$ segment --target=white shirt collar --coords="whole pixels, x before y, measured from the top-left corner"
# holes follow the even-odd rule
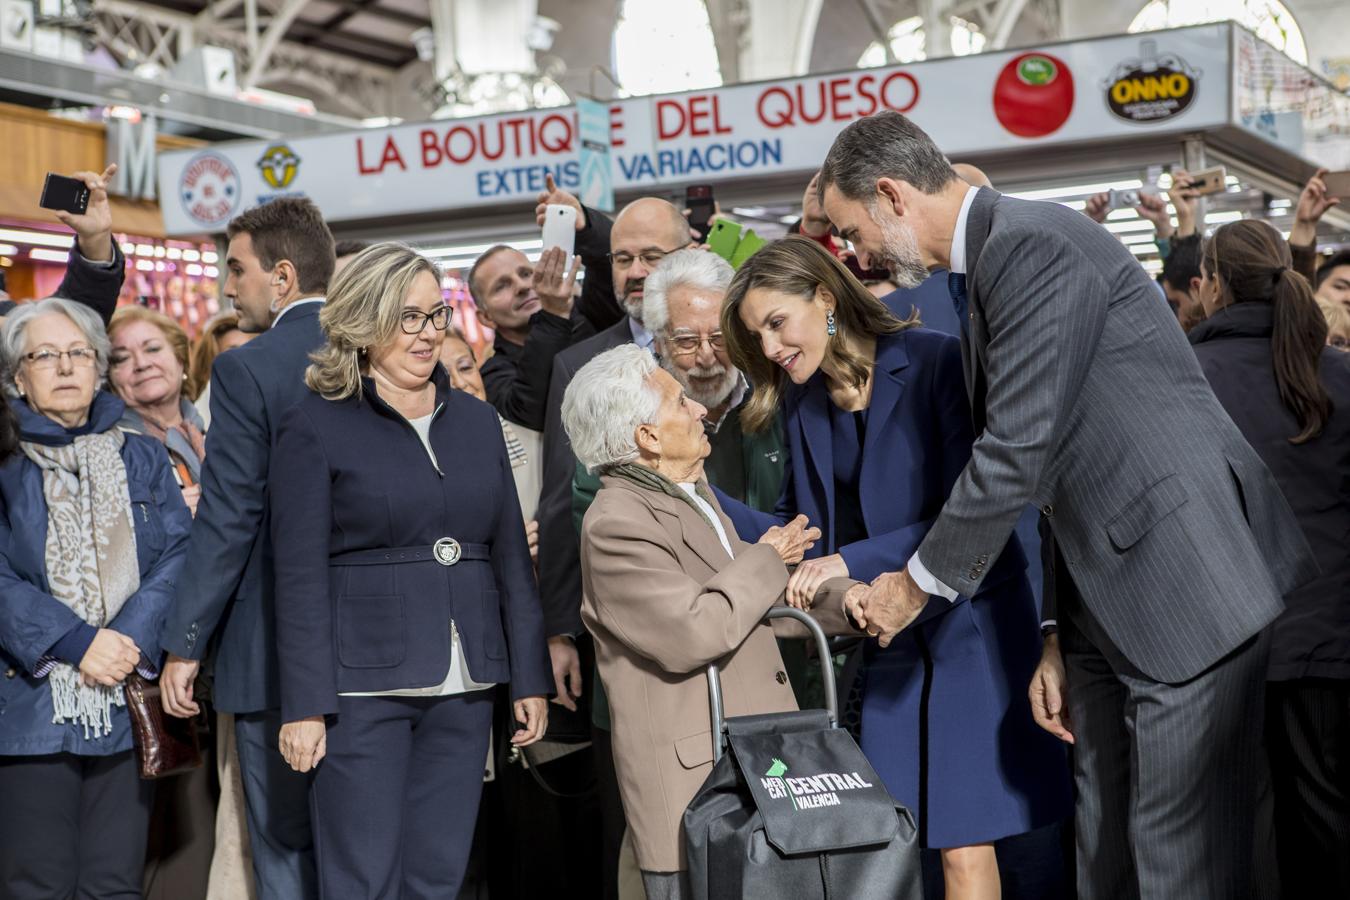
[[[955,226],[950,254],[949,272],[966,275],[966,234],[969,211],[978,192],[978,187],[970,186],[966,192]]]
[[[300,299],[289,304],[278,312],[271,325],[274,328],[288,312],[300,306],[317,303],[321,304],[327,299],[323,296]]]
[[[628,319],[631,333],[633,338],[633,342],[644,349],[651,351],[653,347],[654,337],[644,326],[635,319],[630,316]]]

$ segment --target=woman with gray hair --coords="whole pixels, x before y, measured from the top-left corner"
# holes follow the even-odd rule
[[[496,685],[509,684],[518,747],[543,736],[552,681],[536,587],[507,447],[494,408],[451,386],[439,355],[452,315],[442,296],[438,269],[407,246],[385,242],[361,251],[332,283],[319,321],[327,339],[305,375],[312,392],[282,418],[272,465],[272,533],[276,548],[276,610],[282,717],[280,748],[287,762],[300,773],[315,769],[310,806],[322,897],[456,897],[465,873],[482,785]]]
[[[164,448],[153,439],[119,430],[124,403],[101,389],[108,366],[108,341],[98,314],[69,300],[51,298],[19,307],[7,317],[0,346],[6,376],[4,386],[18,421],[19,454],[0,468],[0,790],[6,813],[0,817],[0,879],[6,898],[139,897],[150,813],[150,783],[139,779],[122,685],[133,670],[152,679],[160,662],[160,629],[184,555],[190,520]]]
[[[790,565],[798,562],[820,534],[801,516],[785,526],[771,527],[754,546],[739,540],[705,481],[702,464],[710,449],[703,424],[706,412],[645,350],[630,344],[602,353],[581,369],[568,387],[562,409],[563,423],[579,462],[602,475],[602,485],[582,524],[581,551],[584,589],[582,617],[594,639],[599,670],[611,706],[614,758],[624,807],[649,900],[688,897],[682,813],[711,770],[714,747],[704,669],[712,661],[721,664],[727,716],[777,712],[797,708],[766,613],[782,599]],[[828,631],[844,631],[843,594],[855,584],[843,578],[829,585],[815,611]]]

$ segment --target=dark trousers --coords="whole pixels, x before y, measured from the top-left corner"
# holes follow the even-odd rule
[[[1254,895],[1252,852],[1257,808],[1267,635],[1257,635],[1192,680],[1179,684],[1158,683],[1137,669],[1123,655],[1076,596],[1063,588],[1068,572],[1061,567],[1058,584],[1060,638],[1068,679],[1068,704],[1076,741],[1074,752],[1078,886],[1080,896],[1094,898],[1187,898],[1191,900],[1241,900]]]
[[[1311,678],[1267,683],[1266,745],[1270,758],[1275,800],[1275,816],[1280,878],[1287,897],[1350,897],[1350,681]]]
[[[236,714],[236,738],[258,900],[314,900],[318,895],[309,809],[310,775],[294,772],[281,755],[278,743],[281,721],[280,710]]]
[[[145,900],[180,900],[206,896],[210,867],[215,845],[215,825],[219,788],[216,765],[215,734],[202,728],[198,721],[203,763],[198,769],[154,781],[152,813],[143,881]]]
[[[4,900],[140,900],[151,803],[151,784],[141,779],[131,750],[110,756],[93,757],[64,754],[30,757],[0,757],[0,888]]]
[[[326,756],[320,761],[310,795],[321,895],[326,900],[445,900],[457,896],[468,863],[486,763],[493,704],[490,690],[435,698],[382,697],[339,697],[339,713],[329,719]]]

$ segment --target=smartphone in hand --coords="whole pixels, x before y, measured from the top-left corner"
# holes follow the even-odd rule
[[[549,204],[546,209],[542,233],[542,250],[546,251],[556,246],[562,249],[570,262],[574,253],[577,216],[577,210],[570,205],[560,204]]]
[[[84,181],[53,173],[47,173],[40,201],[41,208],[65,211],[77,215],[83,215],[87,210],[90,197],[90,190]]]
[[[710,221],[715,211],[715,204],[713,196],[713,185],[692,185],[686,189],[685,200],[685,206],[689,211],[689,222],[691,230],[696,231],[698,243],[706,243],[709,235]]]

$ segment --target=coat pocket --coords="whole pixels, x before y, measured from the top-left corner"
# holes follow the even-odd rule
[[[675,742],[675,749],[677,757],[682,766],[687,769],[694,769],[702,765],[710,764],[713,758],[712,735],[711,729],[702,731],[679,739]]]
[[[386,668],[401,665],[406,657],[407,647],[404,599],[402,595],[368,595],[364,596],[340,596],[337,605],[338,656],[341,664],[349,668]]]
[[[1123,551],[1132,547],[1159,522],[1188,501],[1188,494],[1182,480],[1175,474],[1169,474],[1147,488],[1128,503],[1112,518],[1107,522],[1105,527],[1115,549]]]

